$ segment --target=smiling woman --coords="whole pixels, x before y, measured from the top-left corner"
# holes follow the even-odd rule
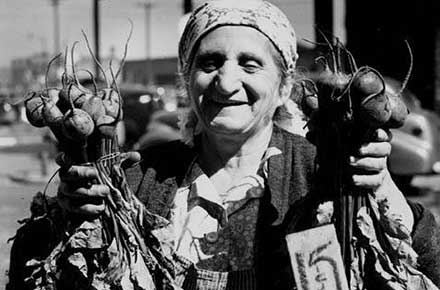
[[[251,27],[239,27],[225,26],[217,29],[207,35],[202,41],[194,60],[194,64],[191,68],[190,76],[189,91],[196,113],[206,131],[216,134],[230,135],[238,135],[242,138],[248,138],[255,133],[270,125],[272,118],[277,107],[281,106],[289,96],[287,89],[282,97],[280,93],[281,73],[275,61],[277,51],[266,37]]]
[[[172,263],[173,285],[162,285],[161,277],[154,277],[158,289],[196,289],[209,290],[238,289],[294,289],[303,279],[295,277],[286,241],[287,235],[323,225],[321,197],[316,190],[319,178],[315,171],[316,148],[303,137],[287,132],[276,125],[275,120],[279,118],[295,84],[295,66],[297,58],[295,32],[284,14],[269,2],[252,0],[213,0],[205,3],[195,10],[188,21],[179,44],[179,69],[186,93],[191,101],[190,111],[181,120],[185,142],[175,141],[150,147],[143,151],[130,154],[137,163],[126,170],[128,182],[147,210],[165,217],[169,223],[157,227],[154,232]],[[377,202],[376,198],[385,199],[388,213],[396,213],[397,226],[412,234],[408,246],[413,246],[418,255],[418,268],[436,283],[440,283],[440,261],[439,232],[432,215],[420,206],[408,203],[390,177],[386,164],[390,149],[389,138],[385,131],[380,130],[356,151],[345,168],[347,174],[359,188],[372,190],[371,202]],[[104,208],[92,203],[109,194],[111,189],[102,184],[97,191],[93,184],[98,177],[94,169],[87,166],[63,164],[58,202],[68,213],[81,217],[101,214]],[[407,283],[393,273],[381,277],[375,255],[372,264],[362,264],[361,268],[368,267],[356,281],[349,281],[355,289],[390,289],[385,276],[393,283]],[[326,204],[326,223],[334,222],[332,205]],[[326,281],[318,275],[311,283]],[[370,285],[363,285],[363,281],[372,281]],[[321,253],[319,247],[312,255]]]

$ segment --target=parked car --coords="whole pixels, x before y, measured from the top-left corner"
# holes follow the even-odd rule
[[[124,84],[119,87],[121,95],[123,99],[123,108],[124,116],[123,118],[125,130],[125,146],[123,147],[130,149],[139,139],[145,132],[148,124],[149,124],[152,114],[157,111],[163,109],[164,105],[162,98],[157,93],[154,89],[139,85],[132,85]]]
[[[0,125],[9,125],[17,121],[18,115],[18,111],[17,111],[15,106],[11,105],[8,96],[8,94],[0,91]]]
[[[153,113],[144,135],[140,137],[137,143],[132,147],[137,150],[142,149],[158,144],[169,141],[180,139],[180,131],[178,125],[178,110],[174,111],[159,110]]]
[[[440,118],[436,113],[422,108],[420,101],[410,90],[406,89],[402,93],[402,97],[410,112],[403,126],[397,129],[392,130],[393,137],[391,141],[392,147],[392,151],[389,160],[389,168],[395,179],[401,186],[409,186],[414,175],[440,173]],[[391,78],[386,78],[386,85],[388,90],[398,91],[401,87],[401,83]]]

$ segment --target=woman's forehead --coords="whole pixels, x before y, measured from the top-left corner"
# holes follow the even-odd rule
[[[211,31],[221,26],[235,25],[244,26],[251,26],[268,37],[282,57],[284,64],[289,71],[294,69],[297,57],[296,46],[296,37],[293,28],[286,15],[274,5],[266,1],[256,0],[211,0],[200,6],[193,13],[189,19],[179,42],[179,72],[187,72],[202,38]]]
[[[204,53],[202,54],[220,52],[246,52],[260,54],[269,54],[275,51],[275,49],[267,37],[260,32],[253,28],[244,26],[224,26],[213,30],[203,37],[197,50],[197,54]]]

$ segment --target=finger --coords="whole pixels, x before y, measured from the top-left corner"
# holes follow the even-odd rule
[[[61,180],[66,182],[73,181],[79,181],[83,180],[87,181],[91,181],[95,179],[98,179],[99,175],[97,170],[95,167],[89,166],[70,166],[64,170],[60,170],[59,176],[60,175]]]
[[[58,154],[57,155],[55,159],[56,164],[57,164],[61,167],[67,167],[72,165],[73,163],[72,159],[66,154],[63,152],[62,152]]]
[[[66,211],[70,213],[74,213],[87,216],[96,216],[101,214],[105,209],[105,203],[103,199],[93,201],[89,199],[87,202],[83,202],[75,201],[59,193],[58,198],[58,202],[61,207]]]
[[[136,163],[140,162],[141,158],[141,156],[139,152],[135,151],[129,151],[131,152],[126,152],[121,154],[121,157],[123,161],[122,166],[123,168],[127,168],[135,164]]]
[[[379,187],[383,182],[386,175],[386,170],[381,170],[378,174],[368,175],[353,175],[352,177],[352,181],[355,186],[357,186],[371,189],[375,189]]]
[[[349,163],[352,167],[356,169],[369,171],[374,172],[378,172],[382,170],[387,168],[387,158],[385,157],[363,157],[361,158],[352,156]]]
[[[389,130],[387,130],[381,129],[380,128],[376,130],[376,141],[381,142],[390,142],[392,138],[392,132]]]
[[[361,156],[368,157],[366,156],[375,157],[385,157],[390,155],[391,151],[391,144],[387,142],[371,142],[373,143],[369,143],[362,145],[358,151],[359,155]]]
[[[104,198],[110,194],[110,190],[108,186],[101,184],[94,184],[88,187],[84,186],[79,187],[75,184],[62,182],[59,186],[59,192],[63,195],[70,198],[75,199],[100,198]]]

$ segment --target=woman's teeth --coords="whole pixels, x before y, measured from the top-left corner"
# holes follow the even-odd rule
[[[208,99],[212,102],[218,103],[224,105],[239,105],[248,104],[248,102],[244,101],[230,99],[224,98],[211,97]]]

